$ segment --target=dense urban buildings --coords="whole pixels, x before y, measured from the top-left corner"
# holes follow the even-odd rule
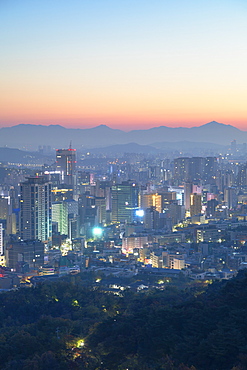
[[[143,306],[147,316],[147,326],[152,334],[154,307],[159,311],[166,301],[173,316],[175,307],[171,308],[170,299],[177,301],[181,309],[181,295],[185,294],[184,299],[188,309],[188,293],[197,301],[205,287],[215,281],[230,279],[247,266],[247,205],[246,158],[233,143],[226,154],[198,156],[175,152],[147,155],[142,154],[98,155],[73,150],[72,157],[69,150],[54,151],[49,164],[26,166],[1,164],[0,170],[0,287],[2,291],[14,289],[19,293],[24,292],[28,320],[31,313],[43,308],[42,323],[49,319],[44,318],[50,308],[56,309],[65,304],[66,312],[74,310],[76,320],[75,333],[78,327],[78,312],[83,312],[80,328],[84,325],[85,313],[98,324],[98,313],[109,316],[111,320],[117,320],[120,314],[119,303],[123,302],[123,312],[131,307],[136,315],[143,317]],[[83,340],[75,334],[73,342],[67,343],[67,325],[65,331],[61,323],[68,323],[67,319],[53,325],[42,325],[52,338],[52,343],[64,341],[70,361],[74,364],[78,359],[85,359],[86,352],[93,359],[94,344],[88,352]],[[199,313],[202,322],[208,321],[208,315],[201,315],[192,304],[193,314]],[[33,303],[38,291],[42,296],[42,304],[38,305]],[[91,336],[100,325],[95,325],[95,329],[90,328],[87,337],[88,344]],[[146,336],[145,319],[143,318],[144,325],[137,325],[138,332],[143,329]],[[194,317],[189,314],[183,316],[183,321],[192,316],[191,322],[194,329]],[[39,290],[22,288],[39,286],[40,282],[44,282]],[[166,322],[167,336],[170,341],[170,326]],[[101,295],[92,304],[92,294]],[[7,310],[8,318],[12,305],[11,300]],[[101,352],[101,360],[105,361],[105,352]],[[23,303],[17,307],[22,313]],[[208,311],[212,318],[212,304]],[[90,303],[85,306],[85,295]],[[83,289],[83,298],[77,293]],[[243,295],[235,288],[235,294]],[[81,273],[75,280],[73,275]],[[99,305],[97,311],[91,308]],[[202,306],[206,308],[204,297]],[[181,310],[177,317],[181,320]],[[224,331],[221,340],[226,337]],[[153,348],[150,352],[153,360]],[[177,330],[175,323],[172,330]]]
[[[86,153],[73,149],[59,149],[53,152],[53,160],[49,165],[35,166],[31,169],[2,166],[0,206],[0,242],[1,254],[0,263],[16,271],[22,270],[38,274],[61,274],[75,266],[97,269],[100,264],[102,268],[128,266],[130,273],[137,270],[146,271],[144,268],[161,269],[163,274],[169,274],[171,270],[182,272],[187,277],[204,279],[231,276],[247,264],[247,257],[245,253],[247,210],[246,161],[237,144],[232,143],[228,153],[219,155],[187,156],[177,153],[153,155],[133,154],[111,155],[105,156]],[[66,258],[71,262],[64,262]]]

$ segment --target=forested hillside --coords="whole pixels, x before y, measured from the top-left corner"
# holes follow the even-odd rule
[[[214,370],[247,369],[247,278],[246,271],[242,271],[235,279],[227,282],[217,282],[209,286],[206,291],[184,291],[169,287],[163,291],[156,290],[143,293],[124,292],[121,297],[95,289],[90,285],[85,286],[85,282],[80,275],[67,278],[50,283],[41,284],[34,288],[8,292],[0,294],[0,357],[1,369],[110,369],[161,369],[170,370],[181,369]]]

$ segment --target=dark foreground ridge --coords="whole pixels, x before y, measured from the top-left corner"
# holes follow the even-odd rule
[[[1,369],[112,369],[147,369],[184,370],[189,369],[214,370],[247,369],[247,272],[243,269],[234,280],[226,282],[214,282],[205,292],[198,290],[179,290],[169,287],[163,291],[156,290],[138,294],[127,290],[119,297],[96,288],[82,275],[64,278],[53,282],[40,284],[33,288],[4,293],[0,295],[0,357]]]

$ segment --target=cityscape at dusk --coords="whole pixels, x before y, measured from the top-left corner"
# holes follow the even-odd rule
[[[247,3],[239,0],[173,0],[118,0],[41,0],[1,0],[0,5],[0,205],[0,370],[247,370],[247,363],[247,67]]]
[[[11,126],[22,123],[41,124],[59,124],[66,127],[85,128],[105,124],[110,127],[123,129],[127,131],[138,128],[147,128],[165,125],[172,127],[187,127],[198,126],[214,120],[245,130],[247,120],[246,97],[247,72],[246,67],[247,61],[246,42],[247,26],[246,22],[247,8],[246,2],[229,0],[201,1],[167,1],[153,0],[119,1],[107,0],[83,1],[75,0],[68,2],[63,0],[47,1],[22,0],[24,1],[1,1],[0,44],[1,52],[0,123],[1,127]]]

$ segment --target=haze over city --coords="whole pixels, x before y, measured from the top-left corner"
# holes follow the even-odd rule
[[[1,1],[0,6],[0,325],[0,366],[1,370],[222,370],[247,370],[247,111],[246,105],[247,66],[247,5],[245,1],[119,0],[42,0]]]
[[[246,126],[247,114],[246,104],[247,62],[246,42],[247,26],[246,20],[247,6],[244,1],[180,1],[141,0],[131,1],[77,1],[38,1],[24,0],[20,1],[2,1],[0,7],[1,16],[0,29],[1,36],[0,43],[1,52],[0,123],[1,127],[11,126],[22,123],[43,124],[60,124],[66,127],[81,128],[91,127],[103,124],[128,131],[135,128],[146,128],[163,125],[174,127],[182,126],[186,127],[199,126],[213,120],[233,125],[243,130]]]

